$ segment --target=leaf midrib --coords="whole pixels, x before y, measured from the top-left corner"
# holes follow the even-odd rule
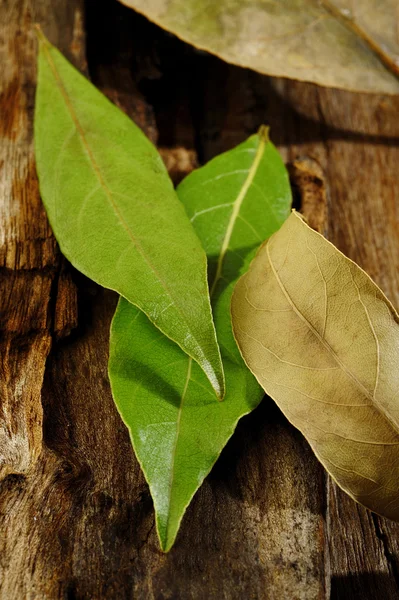
[[[73,122],[80,136],[89,158],[89,162],[100,184],[114,211],[132,242],[144,260],[153,272],[167,293],[173,304],[185,323],[190,334],[197,344],[198,348],[202,349],[188,322],[186,316],[176,301],[167,284],[160,275],[150,259],[146,255],[140,243],[136,238],[123,217],[112,197],[112,191],[108,186],[105,181],[98,166],[85,135],[84,131],[80,123],[66,89],[59,75],[56,67],[50,53],[46,40],[41,39],[42,45],[46,53],[47,60],[58,87],[60,90],[68,109]],[[150,319],[154,324],[154,320]]]
[[[176,422],[176,430],[174,444],[172,452],[172,461],[170,477],[168,489],[168,500],[167,504],[168,508],[167,519],[165,529],[166,534],[165,537],[165,543],[164,548],[167,548],[168,544],[169,525],[171,516],[171,511],[170,511],[172,492],[174,480],[174,476],[175,462],[180,431],[182,411],[187,392],[191,378],[192,364],[192,359],[188,357],[188,365],[186,379],[180,401],[180,405]]]
[[[398,78],[399,76],[399,67],[377,42],[359,25],[353,19],[349,18],[343,13],[340,11],[338,7],[328,0],[321,0],[321,3],[327,12],[331,14],[333,18],[354,34],[356,38],[361,39],[377,57],[386,69]]]
[[[260,162],[263,156],[268,139],[268,131],[266,127],[264,131],[260,131],[258,135],[259,137],[259,144],[253,161],[248,173],[247,177],[236,198],[233,203],[233,208],[222,244],[219,256],[214,280],[210,290],[210,298],[212,298],[218,282],[220,280],[223,266],[223,262],[228,249],[237,219],[244,199],[255,177]]]
[[[210,297],[212,300],[217,283],[220,279],[224,260],[231,238],[241,205],[254,179],[260,162],[263,156],[268,140],[268,129],[264,132],[260,131],[259,136],[259,144],[254,158],[245,181],[233,203],[233,209],[222,245],[218,261],[218,265],[214,280],[210,292]],[[170,518],[170,511],[171,501],[174,479],[174,474],[176,454],[180,430],[182,410],[188,387],[191,379],[192,359],[189,357],[187,375],[185,385],[182,394],[176,424],[177,428],[172,457],[171,473],[168,494],[168,515],[165,529],[166,531],[166,541],[167,543]]]

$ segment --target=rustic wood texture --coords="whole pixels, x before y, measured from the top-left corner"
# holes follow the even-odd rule
[[[271,135],[290,164],[296,199],[314,227],[325,232],[338,247],[370,273],[395,304],[399,306],[399,210],[394,198],[399,182],[399,99],[356,95],[283,80],[274,80],[227,64],[183,44],[113,0],[34,0],[0,0],[0,314],[0,599],[146,599],[239,600],[243,598],[264,600],[391,599],[399,597],[399,526],[369,513],[345,496],[325,475],[302,436],[292,428],[269,398],[239,424],[237,431],[186,513],[175,547],[165,556],[158,549],[150,495],[131,448],[127,432],[113,405],[107,377],[107,362],[109,326],[117,298],[78,274],[61,258],[40,202],[32,150],[32,114],[35,80],[35,37],[30,25],[37,20],[54,43],[158,143],[176,181],[201,162],[245,139],[263,123],[271,124]]]
[[[64,279],[65,270],[59,271],[62,260],[57,251],[55,240],[48,224],[40,198],[34,162],[32,121],[35,85],[36,37],[31,26],[32,16],[28,2],[15,2],[11,1],[1,2],[0,57],[2,68],[0,80],[0,195],[0,314],[1,346],[0,467],[0,478],[10,473],[24,474],[34,465],[41,451],[43,426],[42,419],[41,390],[46,359],[51,343],[51,313],[53,309],[52,296],[68,287],[68,276]],[[51,6],[38,5],[36,15],[57,39],[64,37],[64,47],[78,42],[76,28],[78,14],[71,5],[71,11],[60,10],[62,2],[56,2]],[[68,307],[73,306],[74,294],[65,294],[57,299],[58,306],[65,304],[64,320],[69,317]],[[59,332],[69,329],[67,321],[63,323],[58,319]],[[62,20],[67,26],[61,36]],[[75,22],[67,25],[73,17]]]

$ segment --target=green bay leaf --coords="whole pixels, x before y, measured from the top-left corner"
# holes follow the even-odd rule
[[[160,26],[197,47],[208,51],[231,63],[250,68],[269,75],[313,82],[321,85],[365,92],[397,94],[399,90],[399,44],[397,32],[397,0],[301,0],[120,0],[124,4],[138,11]]]
[[[245,361],[264,389],[275,401],[288,418],[306,437],[318,458],[340,487],[354,499],[377,513],[399,521],[399,316],[382,292],[365,272],[319,234],[311,229],[295,211],[278,232],[262,247],[247,272],[236,285],[232,300],[232,312],[234,333]]]
[[[41,35],[35,115],[35,150],[41,193],[52,228],[63,253],[75,267],[102,286],[115,290],[145,313],[154,325],[177,344],[201,366],[220,399],[224,396],[224,374],[213,322],[207,284],[206,255],[175,191],[161,158],[156,149],[136,125],[93,86],[52,46]]]
[[[239,419],[257,406],[264,393],[243,362],[233,336],[230,313],[230,301],[234,284],[240,274],[246,270],[250,260],[260,243],[280,227],[289,214],[291,195],[287,174],[278,152],[268,140],[265,129],[234,149],[217,157],[188,176],[178,188],[178,194],[208,255],[215,324],[221,349],[226,379],[226,396],[222,403],[213,402],[211,387],[198,366],[153,327],[144,314],[121,298],[111,328],[109,372],[113,395],[119,411],[129,430],[135,451],[149,485],[155,507],[157,529],[162,550],[168,551],[174,542],[183,515],[193,496],[211,469],[234,430]]]

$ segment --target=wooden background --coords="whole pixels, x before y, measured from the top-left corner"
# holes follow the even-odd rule
[[[340,249],[367,270],[395,304],[399,305],[399,209],[394,197],[399,184],[399,98],[363,96],[285,80],[272,79],[226,64],[181,42],[112,0],[0,0],[0,559],[0,600],[45,599],[263,600],[388,599],[399,598],[399,526],[374,515],[352,502],[331,482],[313,456],[302,436],[289,425],[272,401],[266,398],[257,410],[243,420],[187,512],[176,545],[167,556],[159,552],[150,495],[131,448],[127,432],[113,405],[107,377],[107,355],[109,327],[116,301],[116,294],[104,291],[73,270],[60,255],[40,202],[32,146],[32,120],[36,71],[36,41],[31,22],[39,22],[50,39],[159,144],[175,178],[243,140],[263,123],[271,124],[272,137],[288,163],[307,156],[293,171],[297,203]]]

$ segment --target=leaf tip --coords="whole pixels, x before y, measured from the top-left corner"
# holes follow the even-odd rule
[[[163,554],[168,554],[171,549],[173,545],[173,541],[172,543],[168,543],[163,541],[160,541],[160,549]]]
[[[221,401],[224,399],[225,393],[225,377],[222,359],[219,351],[218,354],[218,364],[216,369],[207,361],[199,363],[209,381],[218,400]]]
[[[45,37],[44,36],[43,32],[39,23],[34,23],[33,26],[33,28],[39,40],[41,40]]]
[[[160,522],[159,516],[160,515],[156,514],[156,525],[157,533],[159,544],[160,551],[164,554],[168,554],[175,543],[177,531],[171,534],[169,529],[166,525],[166,528],[162,528]]]
[[[226,393],[225,386],[225,382],[224,373],[222,370],[222,375],[215,385],[213,385],[216,395],[218,401],[221,402],[224,400],[225,394]]]
[[[40,24],[38,23],[34,23],[36,24],[32,25],[40,45],[41,44],[46,45],[50,45],[48,40],[44,34]]]

